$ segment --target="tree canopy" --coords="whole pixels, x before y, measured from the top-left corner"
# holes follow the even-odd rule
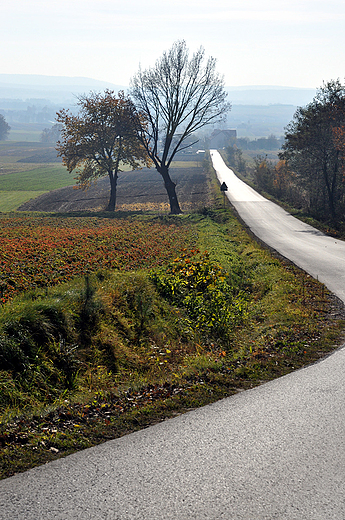
[[[210,56],[205,63],[205,52],[201,46],[189,59],[189,53],[185,41],[176,41],[171,49],[163,54],[156,62],[154,67],[139,71],[131,80],[130,95],[136,104],[137,110],[146,116],[146,125],[141,127],[141,141],[158,172],[162,175],[169,199],[171,213],[176,214],[181,212],[175,189],[176,185],[171,179],[169,173],[169,167],[177,152],[187,148],[186,139],[199,129],[209,124],[217,123],[223,119],[230,106],[226,101],[226,93],[224,89],[224,80],[215,70],[216,60]]]
[[[308,197],[311,212],[317,217],[326,220],[330,219],[334,222],[339,219],[344,210],[345,196],[344,178],[345,152],[344,142],[345,130],[345,87],[337,80],[324,84],[311,103],[304,107],[298,108],[293,119],[286,129],[285,140],[280,158],[286,160],[288,167],[295,176],[295,182],[304,190]]]
[[[69,172],[77,170],[77,182],[84,189],[88,187],[92,181],[102,176],[108,175],[110,182],[110,197],[107,210],[115,211],[118,174],[121,170],[121,165],[129,165],[134,169],[140,168],[144,164],[149,166],[150,162],[146,151],[138,137],[138,121],[143,129],[146,125],[131,100],[121,91],[116,98],[114,91],[106,90],[104,94],[96,93],[80,97],[77,104],[80,108],[78,115],[73,115],[67,110],[62,110],[57,113],[57,122],[62,125],[61,138],[57,143],[58,156],[61,156]]]
[[[0,116],[0,140],[4,140],[6,139],[11,128],[10,127],[1,113]]]

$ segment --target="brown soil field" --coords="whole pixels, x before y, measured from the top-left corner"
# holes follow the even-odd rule
[[[167,195],[162,178],[155,169],[144,169],[136,171],[119,173],[116,210],[127,211],[157,211],[168,212],[170,208]],[[72,187],[64,187],[44,194],[23,204],[17,209],[21,211],[65,212],[78,211],[101,211],[106,208],[110,192],[109,177],[104,177],[99,179],[86,191]],[[171,179],[176,183],[176,190],[182,211],[191,211],[202,207],[209,206],[211,202],[210,197],[209,178],[202,167],[187,167],[180,168],[170,168]]]

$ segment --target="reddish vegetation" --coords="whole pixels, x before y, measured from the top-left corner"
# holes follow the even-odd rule
[[[147,223],[128,219],[105,219],[96,217],[78,218],[69,217],[59,218],[43,216],[0,217],[0,302],[6,302],[16,294],[32,288],[50,286],[69,280],[75,276],[86,274],[99,269],[131,269],[157,266],[168,260],[186,246],[186,229],[182,234],[180,226],[151,221]]]

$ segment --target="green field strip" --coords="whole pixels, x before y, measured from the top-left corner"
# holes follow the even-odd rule
[[[171,166],[173,168],[188,168],[199,167],[202,162],[202,159],[204,158],[200,158],[200,161],[195,160],[187,161],[172,161]]]
[[[0,212],[8,212],[17,210],[18,207],[29,200],[35,198],[44,193],[46,193],[46,190],[44,191],[0,191]]]
[[[35,168],[8,174],[9,175],[0,175],[0,191],[48,191],[68,186],[75,185],[75,181],[72,174],[68,173],[65,167],[58,165],[50,165],[48,164]]]

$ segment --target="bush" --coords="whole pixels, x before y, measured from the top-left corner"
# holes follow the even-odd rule
[[[244,292],[238,292],[237,287],[232,286],[230,277],[226,271],[219,265],[210,261],[208,253],[201,254],[197,251],[191,251],[176,259],[165,272],[153,273],[151,277],[161,295],[168,299],[174,304],[185,308],[194,328],[200,333],[203,339],[209,342],[215,341],[224,348],[230,348],[230,333],[244,320],[247,314],[246,296]]]

